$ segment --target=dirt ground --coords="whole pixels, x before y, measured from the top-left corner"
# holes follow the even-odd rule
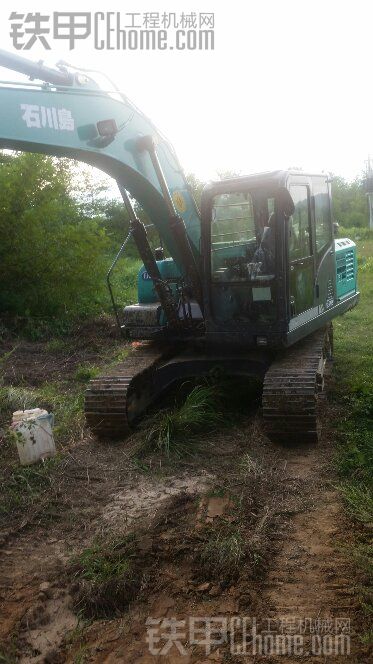
[[[342,506],[332,465],[333,445],[333,413],[327,402],[323,409],[323,433],[319,445],[287,448],[274,445],[264,436],[260,410],[251,413],[237,424],[204,436],[197,455],[169,461],[156,454],[138,455],[139,433],[124,443],[97,442],[87,431],[83,440],[64,450],[63,458],[54,473],[51,488],[31,513],[19,514],[1,527],[0,580],[0,662],[42,663],[72,663],[185,664],[215,662],[350,662],[361,664],[369,661],[369,654],[360,641],[360,622],[356,586],[360,582],[342,550],[351,535],[351,526]],[[71,561],[93,541],[136,533],[136,564],[141,573],[141,585],[126,607],[104,618],[91,617],[76,603],[79,592]],[[54,362],[42,343],[21,342],[3,365],[3,380],[8,384],[36,385],[73,372],[82,361],[95,363],[102,343],[77,344],[73,352],[56,354]],[[222,532],[239,533],[244,550],[234,570],[217,571],[213,553],[207,564],[203,553],[211,538]],[[278,635],[286,645],[284,653],[269,648]],[[303,651],[293,652],[294,634],[301,637]],[[114,338],[107,339],[105,349],[118,348]],[[244,622],[248,632],[244,639]]]

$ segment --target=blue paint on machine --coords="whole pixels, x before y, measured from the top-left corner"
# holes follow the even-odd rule
[[[142,266],[139,271],[138,278],[138,300],[139,304],[145,304],[157,302],[158,298],[154,288],[153,282],[146,270],[144,266]],[[162,278],[166,281],[170,280],[170,288],[174,294],[176,291],[176,280],[181,278],[181,274],[172,258],[167,258],[156,262]]]

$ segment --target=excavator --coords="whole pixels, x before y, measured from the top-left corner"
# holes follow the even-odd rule
[[[0,66],[23,74],[28,80],[0,81],[0,148],[34,152],[76,159],[100,169],[115,179],[130,219],[130,230],[107,277],[119,329],[133,348],[123,362],[91,381],[85,395],[85,416],[90,429],[101,438],[125,437],[161,395],[180,382],[216,375],[258,377],[263,383],[262,404],[264,422],[269,438],[282,442],[317,441],[320,432],[319,403],[324,384],[324,366],[332,351],[332,320],[358,304],[356,245],[350,239],[334,237],[329,176],[293,170],[281,170],[215,181],[204,186],[200,211],[172,146],[154,125],[106,76],[104,88],[97,83],[98,73],[59,62],[54,69],[0,49]],[[119,257],[124,255],[130,237],[135,242],[142,264],[138,274],[138,303],[128,305],[121,312],[115,304],[110,277]],[[153,250],[148,235],[148,224],[159,237],[159,247]],[[145,225],[137,218],[135,200],[145,212],[150,223]]]

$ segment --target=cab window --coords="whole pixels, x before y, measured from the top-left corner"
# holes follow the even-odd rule
[[[317,253],[321,252],[332,240],[332,231],[331,216],[328,185],[326,181],[319,180],[313,182],[314,209],[315,209],[315,226],[316,248]]]
[[[253,205],[251,197],[249,193],[226,193],[214,197],[214,201],[212,211],[212,244],[213,250],[243,243],[255,238],[255,229]]]
[[[250,280],[253,273],[258,271],[262,274],[273,274],[275,266],[275,229],[274,198],[265,192],[238,192],[221,193],[213,197],[212,204],[211,229],[211,258],[212,280],[229,282]]]
[[[289,221],[289,256],[291,261],[305,258],[312,255],[312,241],[310,225],[309,191],[307,185],[294,185],[290,187],[290,193],[294,203],[295,209],[293,214]]]
[[[240,276],[235,268],[240,262],[247,261],[248,252],[254,253],[256,242],[253,202],[248,192],[223,193],[214,197],[212,209],[211,240],[212,279],[221,281],[240,280]]]

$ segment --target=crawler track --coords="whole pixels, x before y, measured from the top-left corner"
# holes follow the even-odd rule
[[[329,345],[330,331],[324,329],[319,331],[286,351],[273,362],[265,377],[262,396],[263,414],[266,425],[266,430],[270,438],[278,442],[289,443],[316,442],[319,435],[318,410],[319,395],[323,388],[323,375],[327,348]]]
[[[331,336],[330,330],[323,329],[280,354],[272,363],[264,378],[262,405],[266,430],[270,438],[276,441],[286,443],[316,441],[319,433],[318,416],[318,407],[319,395],[323,387],[323,376],[326,354]],[[147,408],[162,390],[155,378],[157,370],[160,366],[166,367],[165,361],[174,355],[177,361],[177,353],[169,348],[163,349],[151,342],[143,342],[132,349],[127,358],[106,374],[91,381],[85,395],[85,412],[87,423],[93,432],[101,438],[120,438],[125,437],[136,420],[143,415]],[[182,367],[184,357],[180,355],[180,370],[175,362],[175,374],[184,375]],[[206,372],[220,361],[211,357],[211,366],[207,363]],[[248,375],[250,375],[250,364],[248,364]]]
[[[163,356],[162,350],[149,342],[143,342],[132,349],[127,358],[116,366],[107,374],[91,380],[85,395],[85,414],[87,423],[92,431],[100,437],[117,438],[126,436],[129,432],[131,423],[140,415],[152,401],[152,379],[153,371]]]

